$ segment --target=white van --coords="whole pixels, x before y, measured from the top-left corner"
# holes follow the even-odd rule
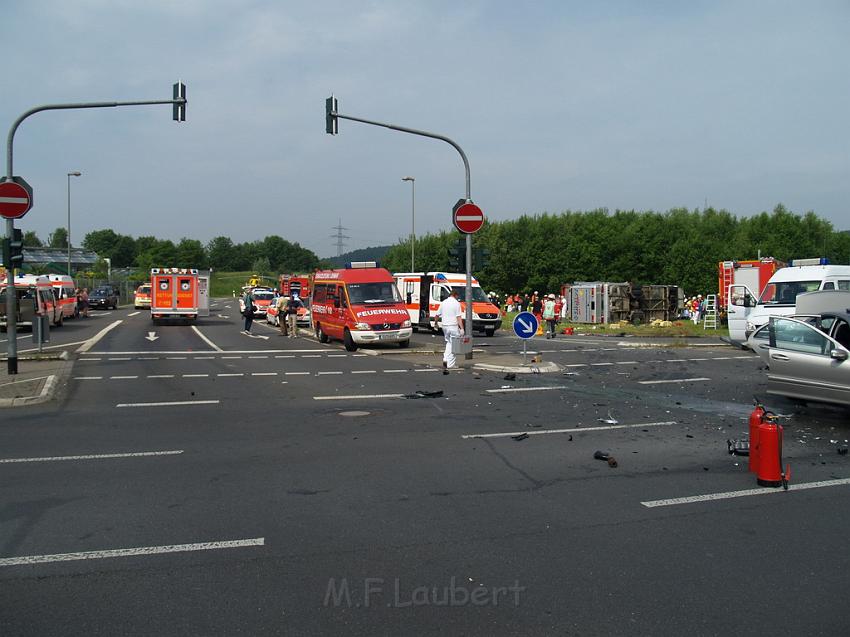
[[[738,284],[730,286],[730,302],[728,308],[728,322],[730,339],[743,344],[749,335],[756,329],[769,321],[771,316],[789,316],[797,313],[796,303],[797,295],[822,290],[841,290],[850,291],[850,265],[829,265],[827,259],[804,259],[791,261],[790,266],[776,270],[759,298],[746,285]]]
[[[69,275],[51,274],[47,277],[53,286],[57,304],[61,308],[64,319],[73,318],[78,316],[76,289],[75,283]]]

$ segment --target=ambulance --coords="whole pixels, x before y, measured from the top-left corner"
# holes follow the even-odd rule
[[[63,312],[55,300],[54,287],[47,276],[21,275],[14,278],[17,297],[17,327],[25,327],[32,328],[35,317],[46,315],[51,324],[57,327],[62,326],[64,318]],[[5,276],[0,283],[0,331],[5,332],[7,327],[6,304],[7,285]]]
[[[77,305],[76,287],[72,278],[68,275],[50,274],[48,277],[54,289],[54,295],[65,319],[76,317],[79,313]]]
[[[197,269],[160,268],[152,268],[151,273],[151,317],[154,324],[158,324],[164,321],[173,321],[194,322],[197,318],[201,301],[199,293],[199,277]]]
[[[797,295],[822,290],[850,290],[850,265],[830,265],[826,258],[792,260],[788,267],[780,268],[772,275],[763,291],[758,296],[746,284],[732,284],[729,289],[729,306],[728,323],[730,340],[743,344],[754,331],[769,321],[771,316],[789,316],[797,314]]]
[[[466,275],[462,273],[432,272],[428,273],[398,273],[394,276],[413,325],[422,328],[429,328],[436,331],[441,328],[437,320],[436,314],[441,302],[451,294],[451,290],[456,288],[465,318],[466,308]],[[473,321],[473,330],[483,332],[490,338],[501,326],[502,314],[500,309],[491,302],[473,276],[472,281]]]
[[[312,278],[312,301],[311,305],[312,327],[319,342],[326,343],[332,339],[342,341],[347,351],[355,351],[359,346],[373,344],[394,343],[403,348],[408,346],[412,332],[408,311],[402,301],[392,275],[375,262],[351,262],[343,269],[317,271]]]

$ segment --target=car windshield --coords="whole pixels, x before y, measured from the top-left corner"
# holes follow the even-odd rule
[[[274,298],[274,294],[270,292],[254,292],[253,296],[255,300],[270,300]]]
[[[819,289],[820,281],[815,280],[813,281],[801,281],[779,282],[769,284],[763,292],[759,300],[759,304],[770,305],[792,305],[796,304],[796,296],[802,293],[815,291]]]
[[[489,300],[486,296],[482,288],[478,287],[472,287],[472,298],[473,302],[489,302]],[[466,291],[465,286],[452,286],[453,290],[457,291],[459,301],[465,301],[466,297]]]
[[[108,290],[100,289],[95,289],[91,294],[91,296],[96,297],[102,297],[109,296],[110,292]]]
[[[150,294],[151,292],[151,287],[149,286],[142,286],[141,288],[140,286],[138,293],[141,294]]]
[[[348,284],[348,291],[351,304],[367,304],[394,303],[402,301],[401,300],[394,282],[376,282],[372,283],[364,283]]]

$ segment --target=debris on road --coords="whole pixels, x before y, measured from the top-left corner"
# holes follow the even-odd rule
[[[512,439],[516,441],[521,441],[526,439],[529,438],[529,434],[525,433],[522,433],[517,435],[511,436]]]
[[[727,442],[727,450],[729,455],[744,456],[749,456],[750,452],[750,445],[749,440],[730,440],[725,441]]]
[[[848,455],[848,446],[838,447],[837,451],[839,455]]]
[[[600,422],[607,424],[613,424],[611,425],[619,424],[619,421],[612,416],[611,411],[610,409],[608,412],[608,418],[606,419],[600,418],[596,419]]]
[[[507,373],[504,377],[504,380],[509,381],[515,381],[516,379],[516,374],[512,372],[509,372],[511,373]]]
[[[430,391],[418,390],[412,394],[406,394],[402,397],[408,399],[431,398],[443,397],[443,390]]]

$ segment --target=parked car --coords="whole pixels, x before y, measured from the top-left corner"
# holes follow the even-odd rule
[[[100,286],[102,287],[95,288],[89,295],[89,307],[95,309],[116,309],[118,305],[118,296],[114,288],[110,286],[108,287]]]
[[[768,365],[768,393],[805,401],[826,402],[850,407],[850,314],[843,312],[833,312],[812,316],[771,317],[769,323],[750,337],[751,346]]]
[[[141,285],[136,289],[134,299],[134,309],[143,309],[145,308],[150,309],[151,305],[151,285],[148,283]]]

